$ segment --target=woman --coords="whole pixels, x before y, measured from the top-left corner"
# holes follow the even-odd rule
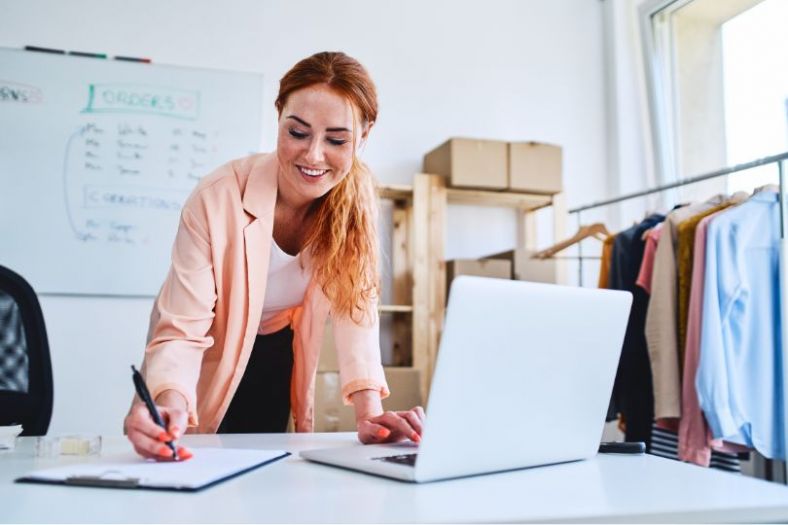
[[[331,317],[338,357],[343,400],[355,408],[358,435],[361,443],[378,443],[410,439],[419,442],[424,415],[420,406],[408,411],[383,413],[380,400],[389,394],[380,360],[377,300],[379,287],[377,269],[377,203],[372,176],[357,156],[377,118],[376,89],[365,69],[347,54],[323,52],[300,61],[282,79],[275,104],[279,115],[277,154],[260,154],[228,163],[200,181],[183,208],[168,275],[154,305],[148,343],[142,368],[149,388],[167,426],[166,432],[153,422],[144,405],[136,400],[125,420],[124,428],[137,453],[145,457],[165,460],[172,455],[163,442],[180,437],[188,426],[201,433],[226,432],[284,432],[292,411],[296,432],[313,430],[314,384],[325,321]],[[185,459],[192,454],[181,446],[178,454]]]

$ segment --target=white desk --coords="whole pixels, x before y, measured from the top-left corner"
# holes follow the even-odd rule
[[[736,521],[759,522],[788,520],[788,487],[650,456],[601,456],[589,461],[420,485],[399,482],[301,461],[297,454],[197,493],[183,493],[17,484],[12,480],[33,470],[65,463],[74,459],[41,459],[33,457],[33,438],[20,439],[14,452],[0,452],[0,522],[284,522],[374,522],[621,521],[710,521],[715,522]],[[185,443],[190,446],[215,446],[282,449],[295,453],[306,448],[355,445],[355,434],[224,435],[186,436]],[[123,437],[104,439],[105,454],[130,450]]]

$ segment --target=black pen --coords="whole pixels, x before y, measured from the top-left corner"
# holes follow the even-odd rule
[[[143,378],[132,364],[131,368],[133,372],[133,380],[137,394],[146,405],[154,422],[166,431],[166,427],[151,397]],[[173,460],[177,460],[179,459],[176,448],[173,441],[169,441],[165,443],[173,451]]]

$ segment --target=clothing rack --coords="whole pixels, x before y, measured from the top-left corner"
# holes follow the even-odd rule
[[[765,165],[776,164],[778,168],[780,200],[780,247],[779,278],[781,286],[781,344],[783,388],[784,437],[788,451],[788,390],[788,335],[788,240],[786,236],[788,232],[788,200],[786,196],[786,185],[784,163],[788,156],[788,152],[762,158],[692,177],[649,189],[576,207],[569,210],[569,214],[576,214],[578,229],[581,224],[581,214],[585,211],[618,203],[719,177]],[[578,244],[578,253],[580,281],[582,285],[582,262],[584,258],[582,254],[582,245]],[[786,469],[785,478],[788,483],[788,461],[785,461]]]

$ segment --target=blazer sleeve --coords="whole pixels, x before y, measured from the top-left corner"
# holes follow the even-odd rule
[[[196,426],[198,422],[196,407],[196,390],[204,351],[213,346],[214,340],[209,333],[214,317],[214,309],[217,297],[205,203],[199,198],[199,192],[195,192],[184,206],[172,252],[172,260],[168,274],[154,305],[143,367],[146,382],[154,399],[165,390],[176,390],[188,400],[189,426]]]
[[[387,384],[381,362],[381,355],[379,339],[379,318],[377,308],[377,300],[371,300],[368,305],[366,313],[361,321],[357,322],[346,316],[339,316],[331,315],[331,319],[339,368],[342,398],[345,405],[352,405],[350,397],[353,393],[363,390],[374,390],[380,393],[381,399],[388,397],[390,393]]]

